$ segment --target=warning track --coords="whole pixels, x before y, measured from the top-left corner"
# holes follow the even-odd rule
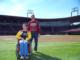
[[[40,35],[39,38],[39,42],[74,42],[79,41],[80,43],[80,35]],[[0,36],[0,40],[9,40],[16,41],[17,40],[15,36]]]

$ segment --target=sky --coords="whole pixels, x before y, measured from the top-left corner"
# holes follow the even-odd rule
[[[78,7],[80,11],[80,0],[0,0],[0,15],[7,15],[16,16],[27,17],[27,11],[29,10],[33,10],[34,14],[35,14],[36,18],[56,18],[69,17],[72,15],[70,14],[72,10],[72,8],[77,7]],[[73,13],[73,15],[78,15],[75,13]]]

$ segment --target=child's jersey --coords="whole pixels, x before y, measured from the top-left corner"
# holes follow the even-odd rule
[[[23,30],[19,31],[16,35],[16,37],[18,40],[22,40],[20,39],[22,38],[26,40],[30,40],[31,38],[31,33],[26,31],[21,31]]]

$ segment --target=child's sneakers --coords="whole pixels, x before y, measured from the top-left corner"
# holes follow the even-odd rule
[[[32,53],[28,53],[28,56],[31,56]]]
[[[22,60],[25,58],[22,56],[19,58]]]
[[[24,58],[26,59],[30,58],[28,57],[28,56]]]
[[[26,59],[26,60],[30,57],[26,56],[25,58],[22,56],[19,58],[22,60]]]

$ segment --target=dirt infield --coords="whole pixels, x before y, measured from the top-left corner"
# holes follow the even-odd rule
[[[42,42],[74,42],[79,41],[80,43],[80,35],[43,35],[39,36],[39,41]],[[0,36],[0,40],[9,40],[16,41],[14,40],[18,41],[17,40],[15,36]]]

